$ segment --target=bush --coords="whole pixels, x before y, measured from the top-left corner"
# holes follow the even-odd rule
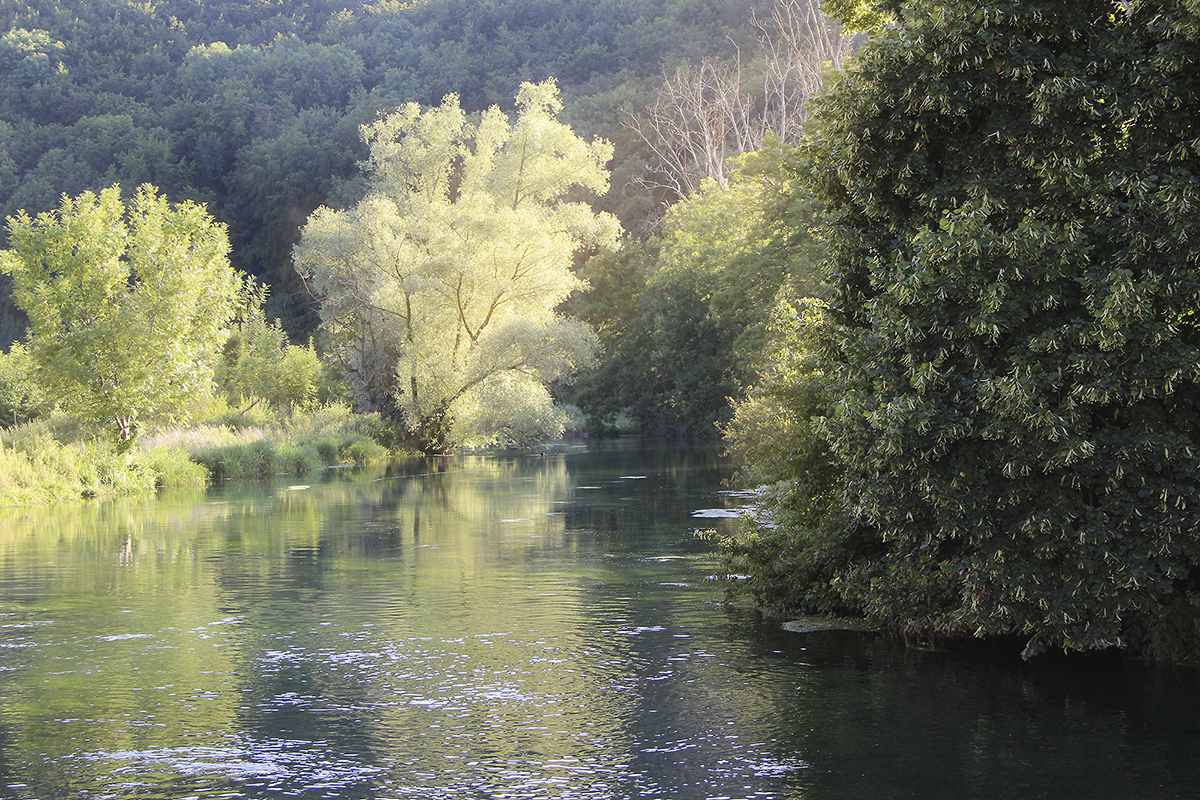
[[[839,567],[860,551],[861,543],[847,539],[844,510],[837,495],[844,471],[811,421],[832,405],[819,352],[828,327],[828,307],[820,300],[806,299],[793,303],[784,301],[777,306],[769,330],[772,356],[758,386],[742,401],[735,402],[733,418],[722,429],[732,461],[739,467],[738,480],[747,486],[759,486],[759,520],[745,520],[737,533],[722,540],[720,545],[725,571],[742,576],[733,589],[749,593],[760,604],[780,611],[841,614],[849,610],[832,583]]]
[[[292,474],[303,473],[324,466],[325,464],[316,445],[310,442],[297,442],[281,445],[276,460],[277,471]]]
[[[41,417],[46,413],[50,404],[35,378],[36,367],[24,346],[19,343],[13,343],[8,353],[0,352],[0,427],[8,426],[10,419],[13,426]]]
[[[330,465],[337,463],[339,452],[339,443],[336,439],[326,438],[313,442],[320,460],[320,463]]]
[[[389,454],[387,448],[375,441],[364,436],[360,436],[355,438],[342,447],[340,457],[342,462],[361,466],[387,458]]]
[[[255,478],[259,479],[267,477],[276,472],[277,457],[274,444],[261,438],[247,441],[231,443],[191,453],[191,458],[201,464],[207,469],[211,481],[216,482],[233,479]]]
[[[855,609],[843,599],[836,581],[840,571],[861,554],[862,543],[851,537],[851,532],[834,514],[825,515],[814,527],[808,519],[796,520],[794,510],[788,507],[792,485],[784,482],[759,497],[767,511],[758,518],[742,520],[737,533],[719,540],[722,567],[733,582],[730,586],[731,594],[749,594],[758,605],[778,613],[853,614]]]

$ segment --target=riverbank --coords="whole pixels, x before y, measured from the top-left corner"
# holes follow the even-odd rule
[[[162,488],[200,487],[231,479],[260,479],[279,474],[298,474],[324,467],[366,464],[387,459],[396,453],[386,428],[376,415],[352,414],[346,407],[335,404],[311,411],[280,415],[236,416],[188,426],[173,426],[149,433],[131,447],[124,449],[68,416],[57,415],[6,430],[0,436],[0,506],[35,505],[96,497],[153,492]]]

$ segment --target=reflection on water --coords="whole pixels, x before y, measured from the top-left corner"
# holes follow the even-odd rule
[[[397,462],[382,470],[321,472],[300,485],[230,486],[208,493],[0,512],[0,798],[577,798],[1184,797],[1200,782],[1200,709],[1193,675],[1149,675],[1112,661],[1048,659],[1029,665],[988,654],[910,650],[861,632],[789,633],[748,609],[726,608],[709,548],[692,530],[730,525],[724,466],[709,451],[619,446],[561,446],[542,456],[519,451]]]

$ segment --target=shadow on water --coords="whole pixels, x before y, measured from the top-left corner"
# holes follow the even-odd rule
[[[331,471],[260,486],[230,485],[209,493],[0,512],[0,797],[18,800],[73,798],[500,798],[1170,798],[1194,796],[1200,781],[1200,697],[1194,672],[1155,672],[1111,656],[1043,656],[1028,664],[1015,657],[1020,645],[913,648],[864,632],[793,633],[750,609],[725,606],[710,545],[693,530],[736,524],[731,519],[692,517],[734,501],[721,491],[729,469],[710,449],[566,442],[542,450],[468,453],[440,460],[409,459],[373,469]]]
[[[754,615],[731,624],[753,642],[753,661],[786,671],[802,670],[805,680],[776,704],[788,746],[806,754],[807,768],[791,777],[799,797],[888,798],[1182,798],[1194,796],[1200,781],[1200,677],[1193,669],[1154,668],[1114,653],[1074,654],[1048,653],[1027,663],[1018,657],[1022,641],[943,643],[935,648],[919,648],[870,634],[828,631],[793,635],[779,629],[777,622]]]

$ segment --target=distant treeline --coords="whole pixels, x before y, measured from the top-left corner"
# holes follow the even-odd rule
[[[637,181],[649,160],[639,139],[621,124],[624,116],[645,109],[666,70],[754,45],[753,15],[769,11],[767,0],[419,0],[415,2],[302,2],[298,0],[146,0],[0,0],[0,216],[26,209],[31,215],[56,207],[61,197],[120,183],[128,188],[151,182],[174,200],[198,200],[229,227],[235,266],[272,286],[271,311],[297,341],[307,338],[317,324],[315,305],[291,269],[291,250],[306,217],[319,205],[352,203],[362,190],[356,164],[366,154],[357,129],[386,110],[414,100],[428,106],[455,92],[469,113],[497,104],[509,108],[518,82],[557,77],[567,105],[562,118],[584,137],[602,136],[616,143],[611,194],[602,202],[636,232],[660,205]],[[0,348],[20,337],[24,323],[0,284]]]

